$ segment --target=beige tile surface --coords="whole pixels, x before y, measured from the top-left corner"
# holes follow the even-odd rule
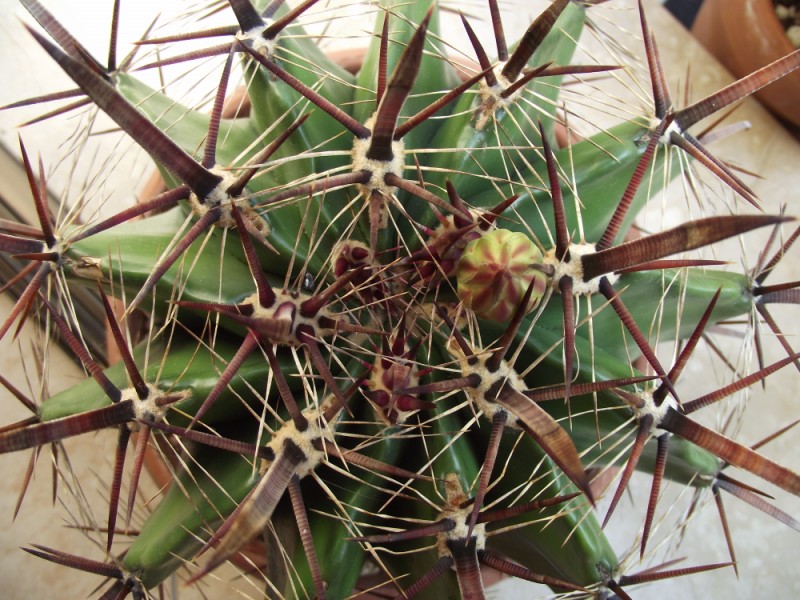
[[[39,459],[34,480],[19,517],[12,524],[11,519],[19,485],[27,465],[29,452],[0,457],[0,597],[16,600],[53,597],[53,589],[63,598],[87,597],[98,581],[45,563],[18,550],[19,546],[35,543],[101,557],[102,551],[83,534],[67,528],[76,509],[65,488],[70,478],[62,484],[56,507],[51,506],[51,459],[46,450]],[[792,565],[798,546],[798,534],[729,497],[726,501],[740,563],[741,581],[737,582],[730,571],[675,581],[655,590],[636,590],[636,598],[659,598],[669,594],[680,598],[800,597],[800,571]],[[796,214],[800,189],[800,145],[753,102],[747,102],[736,117],[752,121],[753,129],[714,146],[719,155],[763,175],[763,180],[745,176],[762,198],[769,213],[784,203]],[[680,80],[690,64],[694,83],[691,92],[694,99],[728,81],[715,63],[653,2],[647,2],[651,24],[656,29],[663,59],[668,66],[670,82]],[[756,387],[744,413],[741,440],[753,442],[800,415],[796,372],[788,368],[771,379],[768,393]],[[104,523],[103,499],[106,494],[115,435],[90,435],[67,446],[73,473],[94,507],[94,520]],[[705,505],[677,554],[688,556],[686,564],[728,560],[714,508]],[[39,397],[34,358],[29,355],[32,328],[28,327],[17,343],[7,338],[0,343],[0,372],[34,398]],[[641,477],[634,492],[635,506],[617,512],[611,534],[620,553],[625,550],[641,524],[644,498],[649,480]],[[49,391],[54,392],[81,378],[78,368],[64,355],[50,355]],[[767,447],[766,454],[800,471],[800,454],[796,450],[799,434],[795,432]],[[709,389],[708,367],[698,364],[680,386],[689,394]],[[0,389],[0,405],[4,424],[28,416],[18,403]],[[530,597],[535,593],[512,582],[499,587],[491,594],[497,598]],[[800,264],[783,264],[774,281],[800,280]],[[778,492],[776,503],[796,517],[800,516],[800,501]],[[635,15],[620,12],[619,19],[635,32]],[[6,297],[1,299],[0,314],[6,315],[9,309]],[[667,523],[656,534],[656,541],[670,529]],[[758,250],[757,237],[748,237],[748,243]],[[780,319],[792,318],[784,311],[775,311]],[[773,360],[782,354],[774,348],[769,351]],[[790,332],[797,334],[798,323],[791,323]],[[6,120],[2,133],[11,135]],[[181,592],[180,598],[191,596],[191,592]],[[7,8],[11,3],[4,0],[0,6]],[[717,420],[713,410],[709,420]]]

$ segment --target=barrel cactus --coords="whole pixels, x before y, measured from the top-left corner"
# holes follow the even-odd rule
[[[736,567],[734,538],[725,519],[723,492],[752,505],[791,529],[799,522],[732,471],[746,471],[762,484],[800,496],[800,476],[695,416],[800,360],[771,313],[770,304],[796,304],[795,282],[766,281],[794,243],[791,212],[761,212],[759,199],[736,172],[706,147],[715,130],[698,131],[697,124],[800,66],[799,52],[683,109],[673,104],[644,8],[631,2],[549,1],[513,44],[503,31],[528,8],[505,14],[494,0],[465,7],[422,0],[353,3],[235,0],[194,7],[196,30],[183,23],[149,29],[126,60],[95,58],[39,0],[20,0],[31,16],[29,33],[77,86],[69,92],[23,100],[6,108],[74,98],[47,118],[103,113],[155,161],[164,187],[128,207],[97,214],[66,208],[54,216],[47,207],[45,174],[20,136],[38,226],[3,221],[0,250],[22,262],[23,291],[0,327],[0,336],[12,336],[25,319],[36,320],[71,350],[87,372],[86,380],[62,392],[34,399],[2,380],[33,415],[0,430],[0,452],[58,453],[61,441],[109,428],[118,436],[101,525],[81,511],[71,514],[77,533],[97,542],[91,557],[32,539],[29,554],[98,576],[101,598],[161,598],[173,580],[200,587],[230,561],[246,572],[246,595],[258,597],[484,597],[489,572],[540,583],[570,597],[627,598],[634,584]],[[654,538],[664,480],[718,505],[730,559],[716,564],[655,564]],[[694,363],[697,347],[716,348],[710,333],[726,327],[758,346],[759,335],[776,335],[785,352],[701,395],[681,386],[680,374]],[[645,73],[648,106],[625,105],[620,121],[579,138],[584,104],[613,107],[614,95],[600,90]],[[100,300],[100,316],[121,362],[108,366],[88,345],[70,296],[73,285],[88,287]],[[635,469],[652,474],[637,537],[616,548],[603,529],[621,518],[617,509]],[[203,77],[210,102],[189,106],[170,96],[171,81],[156,89],[143,81],[147,71],[175,66]],[[376,20],[364,57],[346,68],[323,50],[332,31],[347,36],[363,27],[365,12]],[[689,189],[702,216],[655,230],[640,219]],[[639,33],[626,42],[646,57],[641,70],[605,26],[615,4],[639,12]],[[137,493],[145,459],[156,447],[171,471],[171,482],[142,508]],[[762,228],[770,233],[768,246],[740,257],[730,242]],[[603,40],[608,57],[576,56],[584,29]],[[454,51],[450,38],[456,25],[470,42],[469,50]],[[218,13],[225,25],[204,29],[205,13]],[[702,170],[714,184],[697,183]]]

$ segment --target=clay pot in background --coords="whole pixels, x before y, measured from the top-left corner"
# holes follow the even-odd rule
[[[736,78],[744,76],[794,51],[775,12],[772,0],[705,0],[692,29],[693,34]],[[800,70],[796,70],[777,82],[757,92],[756,96],[761,102],[778,116],[800,127]]]

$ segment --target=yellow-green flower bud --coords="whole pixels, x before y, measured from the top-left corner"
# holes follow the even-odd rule
[[[456,272],[459,298],[480,317],[498,322],[508,321],[521,302],[530,284],[535,282],[527,312],[535,308],[547,288],[547,276],[536,267],[542,263],[542,254],[538,248],[525,234],[502,229],[495,229],[472,241],[466,246],[458,264]]]

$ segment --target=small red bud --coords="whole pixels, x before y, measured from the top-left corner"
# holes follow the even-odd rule
[[[534,287],[528,311],[532,310],[543,296],[548,284],[546,275],[534,267],[542,261],[542,252],[525,234],[502,229],[495,229],[469,243],[457,265],[458,297],[480,317],[499,322],[509,321],[530,285],[534,281]]]

